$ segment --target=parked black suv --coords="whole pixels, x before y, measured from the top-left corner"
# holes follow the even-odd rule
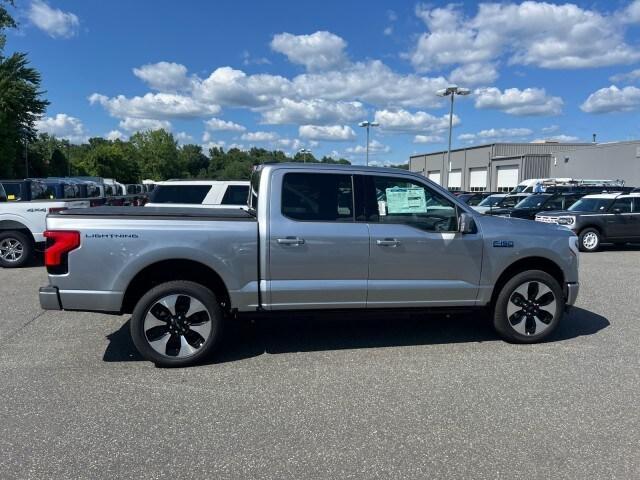
[[[456,195],[459,200],[471,206],[476,206],[486,198],[498,192],[463,192],[465,193],[460,193]]]
[[[634,193],[611,193],[605,194],[587,195],[572,205],[568,210],[536,214],[536,221],[563,225],[575,232],[579,238],[579,247],[581,251],[590,252],[597,251],[602,242],[611,242],[615,244],[622,244],[635,241],[640,241],[640,194]]]
[[[584,195],[573,193],[536,193],[525,198],[511,208],[500,208],[494,209],[487,213],[492,215],[505,216],[534,220],[536,215],[540,212],[549,211],[566,210]]]

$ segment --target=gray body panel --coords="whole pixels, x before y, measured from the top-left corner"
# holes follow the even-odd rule
[[[552,261],[562,270],[566,283],[575,284],[567,298],[577,295],[577,258],[569,246],[573,235],[567,228],[523,220],[482,216],[458,201],[445,190],[420,176],[401,170],[376,168],[279,164],[264,166],[261,175],[256,219],[240,211],[217,211],[193,213],[187,209],[164,209],[162,214],[147,208],[109,214],[110,210],[95,213],[49,216],[47,229],[76,230],[81,232],[81,246],[68,254],[69,274],[49,275],[50,285],[57,288],[62,308],[76,310],[121,311],[124,294],[132,279],[143,269],[160,261],[186,259],[208,266],[221,277],[229,293],[232,308],[242,312],[263,308],[267,310],[308,309],[480,306],[489,303],[497,279],[515,261],[529,257],[540,257]],[[477,228],[475,233],[423,231],[407,225],[358,222],[309,222],[290,220],[280,213],[282,177],[285,173],[298,170],[306,172],[398,176],[416,181],[450,199],[459,211],[473,215]],[[397,246],[380,246],[377,239],[397,238]],[[48,289],[42,306],[54,304]]]

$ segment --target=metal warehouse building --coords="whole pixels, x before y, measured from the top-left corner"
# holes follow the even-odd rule
[[[624,180],[627,185],[640,186],[640,141],[631,141],[599,144],[587,143],[496,143],[451,150],[451,172],[448,171],[446,151],[410,156],[409,171],[421,173],[433,181],[447,187],[451,190],[484,191],[509,191],[521,181],[532,178],[559,178]]]

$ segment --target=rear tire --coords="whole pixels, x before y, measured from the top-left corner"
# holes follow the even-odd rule
[[[131,317],[130,326],[132,339],[137,349],[143,357],[159,366],[168,367],[182,367],[198,363],[213,352],[220,337],[223,323],[223,312],[213,292],[200,284],[188,281],[171,281],[157,286],[150,290],[138,301]]]
[[[600,246],[601,242],[601,236],[597,229],[591,228],[586,228],[580,233],[579,238],[579,250],[583,252],[594,252],[598,250]]]
[[[494,308],[493,320],[496,331],[508,342],[521,343],[536,343],[541,341],[553,332],[563,317],[565,306],[564,294],[561,287],[555,278],[543,271],[531,270],[517,274],[504,285],[498,295]]]
[[[0,233],[0,266],[7,268],[18,268],[24,266],[29,260],[33,254],[34,247],[32,239],[27,235],[18,231],[6,231]]]

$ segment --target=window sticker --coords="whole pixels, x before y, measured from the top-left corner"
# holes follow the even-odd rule
[[[426,204],[425,190],[420,187],[412,187],[408,188],[398,187],[386,188],[387,210],[387,214],[420,213],[424,213],[427,211]]]

